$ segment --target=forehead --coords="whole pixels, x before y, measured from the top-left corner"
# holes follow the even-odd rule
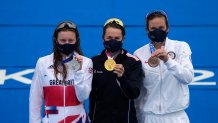
[[[75,38],[76,37],[75,32],[71,31],[60,31],[58,34],[58,38],[63,38],[68,37]]]
[[[148,25],[149,23],[149,27],[154,26],[166,26],[165,18],[163,17],[156,17],[154,18],[150,20],[149,19]]]
[[[105,36],[120,36],[121,35],[122,37],[122,33],[121,29],[116,28],[112,27],[108,27],[105,32]]]

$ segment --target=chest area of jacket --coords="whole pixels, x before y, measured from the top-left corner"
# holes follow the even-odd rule
[[[105,88],[105,89],[113,87],[114,89],[114,87],[118,87],[117,78],[117,74],[116,74],[112,71],[110,71],[106,70],[105,66],[104,65],[104,61],[100,61],[102,62],[97,62],[93,64],[93,81],[96,86],[96,87],[101,88]],[[124,67],[124,69],[127,69],[127,64],[123,62],[120,62],[120,65],[121,63]],[[128,73],[127,71],[126,73]]]
[[[100,86],[112,86],[113,84],[114,82],[115,84],[116,78],[116,74],[111,71],[106,70],[105,65],[104,67],[104,63],[97,63],[99,64],[94,64],[93,69],[93,78],[95,85]]]
[[[45,86],[69,86],[74,85],[75,78],[75,74],[73,72],[69,71],[68,71],[66,80],[63,80],[63,78],[61,74],[59,73],[57,74],[57,78],[55,77],[54,70],[53,68],[48,68],[43,71],[41,71],[42,85]]]

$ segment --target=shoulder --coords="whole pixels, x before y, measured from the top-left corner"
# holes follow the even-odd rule
[[[83,60],[86,61],[90,62],[91,60],[91,59],[85,56],[82,56]]]
[[[53,60],[53,54],[49,54],[51,55],[48,55],[41,57],[37,60],[36,66],[37,70],[41,70],[49,66],[49,65]]]
[[[139,66],[140,68],[141,63],[140,59],[136,56],[133,55],[129,53],[126,54],[127,60],[128,61],[126,61],[128,66]]]
[[[48,55],[47,55],[39,58],[37,62],[37,64],[41,64],[46,63],[50,61],[53,61],[53,53]]]
[[[82,56],[83,60],[83,63],[87,65],[88,66],[92,66],[93,64],[92,60],[89,58],[85,56]]]
[[[185,41],[174,40],[168,39],[169,41],[170,42],[176,46],[174,47],[178,47],[178,49],[185,50],[190,50],[190,48],[189,44]]]
[[[177,48],[176,49],[176,50],[181,52],[184,53],[190,54],[191,52],[191,50],[189,44],[185,41],[174,40],[168,39],[169,45],[171,47]]]
[[[100,59],[101,58],[100,54],[98,55],[94,55],[96,56],[91,57],[92,61],[96,61]]]
[[[172,44],[179,46],[189,46],[189,44],[185,41],[176,40],[168,39],[168,41],[171,45]]]
[[[129,53],[126,53],[126,56],[131,59],[134,59],[136,61],[140,61],[138,60],[140,59],[135,56]]]

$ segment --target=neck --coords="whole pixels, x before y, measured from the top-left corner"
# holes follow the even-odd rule
[[[152,42],[153,46],[154,44],[155,49],[159,49],[163,47],[164,45],[165,47],[165,41],[163,42],[158,42],[160,43],[156,42]]]
[[[113,52],[106,51],[109,53],[110,57],[114,58],[115,57],[121,52],[119,49],[119,51]]]
[[[69,58],[70,56],[70,54],[68,55],[61,53],[62,57],[63,60]]]

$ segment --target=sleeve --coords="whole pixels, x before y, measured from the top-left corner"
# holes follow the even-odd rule
[[[117,79],[121,88],[123,92],[128,98],[133,99],[137,98],[139,96],[140,92],[140,87],[142,83],[142,79],[144,75],[142,69],[141,62],[139,61],[135,61],[133,65],[131,67],[128,72],[128,73],[127,75],[125,71],[124,74],[122,77],[118,77]]]
[[[40,73],[41,73],[40,68],[40,63],[39,61],[41,60],[38,60],[32,80],[30,91],[29,102],[29,123],[41,123],[41,113],[43,98],[43,93],[42,86],[41,83],[42,85],[42,80],[41,76],[42,77]]]
[[[191,50],[188,44],[184,42],[183,46],[180,53],[178,57],[178,61],[172,60],[170,57],[169,59],[165,64],[170,72],[171,72],[176,79],[178,79],[178,81],[185,84],[189,84],[193,79],[194,75],[193,64],[192,66],[191,55]]]
[[[96,73],[93,73],[92,87],[89,98],[89,114],[88,114],[91,121],[93,120],[93,118],[96,102],[95,104],[96,92],[95,79],[95,75],[94,74]],[[96,62],[94,62],[94,58],[92,58],[93,63],[94,65],[93,66],[93,70]]]
[[[89,117],[92,122],[93,118],[96,102],[95,104],[96,93],[96,89],[93,87],[95,87],[94,82],[95,77],[94,75],[93,79],[91,92],[89,98]]]
[[[91,85],[93,74],[92,70],[93,66],[92,62],[90,59],[87,63],[87,65],[84,65],[84,68],[80,70],[78,70],[75,74],[74,84],[76,92],[76,95],[79,101],[82,102],[86,99],[87,99],[90,93],[91,89]]]

